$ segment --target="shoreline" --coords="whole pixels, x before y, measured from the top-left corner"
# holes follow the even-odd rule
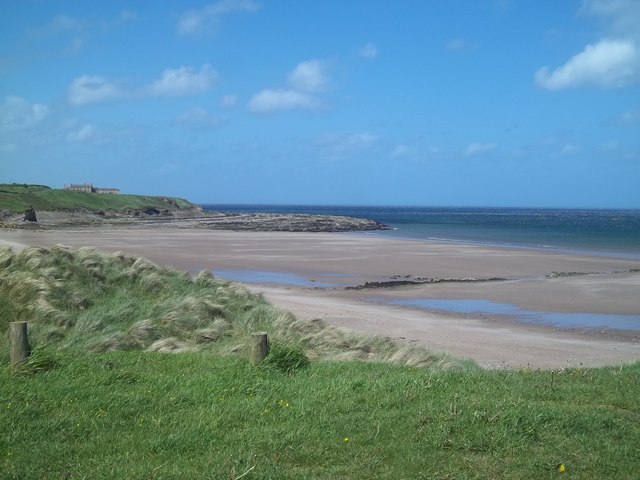
[[[640,271],[640,261],[636,260],[538,251],[405,240],[376,235],[333,233],[251,232],[164,228],[113,228],[102,226],[92,228],[0,231],[0,243],[48,246],[62,244],[78,247],[87,246],[144,257],[159,264],[191,272],[207,269],[282,272],[317,282],[330,280],[338,286],[330,288],[307,288],[283,284],[246,284],[251,291],[264,294],[274,305],[290,311],[302,319],[322,318],[332,324],[358,331],[388,336],[396,340],[471,359],[488,368],[534,368],[594,367],[632,362],[640,359],[640,335],[612,331],[590,332],[514,322],[498,315],[470,314],[456,315],[399,305],[389,305],[389,301],[418,297],[433,298],[484,299],[517,305],[529,309],[543,308],[567,312],[588,312],[619,315],[640,314]],[[374,289],[374,296],[384,297],[380,303],[372,302],[370,290],[346,291],[344,286],[384,280],[394,276],[449,279],[504,277],[508,280],[497,282],[445,282]],[[548,277],[554,271],[568,274]]]

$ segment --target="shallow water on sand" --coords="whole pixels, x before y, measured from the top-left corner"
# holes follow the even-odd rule
[[[216,270],[212,271],[214,275],[227,280],[249,283],[286,285],[295,286],[325,288],[337,286],[337,284],[324,281],[318,281],[314,279],[310,279],[300,275],[290,273],[269,271],[235,269],[227,270]],[[326,273],[323,277],[329,277]]]
[[[388,304],[413,306],[430,310],[450,312],[464,314],[495,315],[510,317],[520,322],[542,324],[563,328],[614,329],[640,331],[640,315],[630,315],[587,313],[570,313],[527,310],[512,304],[499,303],[486,300],[464,299],[407,299],[403,300],[392,300]]]

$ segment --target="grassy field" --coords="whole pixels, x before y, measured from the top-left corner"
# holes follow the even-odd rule
[[[195,206],[189,202],[179,198],[121,194],[117,195],[79,192],[60,189],[54,189],[40,185],[14,184],[0,184],[0,210],[7,210],[13,212],[23,212],[28,208],[33,207],[36,211],[41,210],[50,211],[79,208],[83,208],[92,211],[121,211],[127,208],[137,208],[152,207],[171,210],[180,209],[189,209]]]
[[[440,371],[376,363],[316,361],[306,368],[287,374],[270,368],[252,368],[245,358],[189,353],[170,355],[155,353],[119,352],[85,355],[61,352],[45,358],[57,360],[56,368],[36,374],[10,375],[6,367],[0,373],[0,478],[139,479],[236,479],[240,477],[258,479],[345,479],[558,478],[611,479],[636,478],[640,469],[640,365],[610,369],[539,372]]]
[[[15,374],[10,371],[6,333],[0,339],[0,479],[60,478],[73,479],[240,479],[299,479],[604,478],[637,478],[640,470],[640,363],[616,368],[563,370],[558,372],[484,371],[471,364],[415,348],[402,348],[385,339],[357,335],[317,322],[301,322],[241,288],[202,273],[196,278],[123,255],[58,247],[27,249],[20,253],[0,249],[0,332],[6,331],[9,320],[29,320],[33,355]],[[274,346],[264,365],[252,368],[248,358],[247,337],[254,330],[267,330]]]

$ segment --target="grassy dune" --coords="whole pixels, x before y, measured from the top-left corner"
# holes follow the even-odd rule
[[[147,260],[55,246],[50,249],[0,250],[0,333],[5,331],[10,320],[29,319],[34,354],[16,374],[9,370],[6,334],[0,342],[0,479],[44,478],[221,479],[313,479],[590,478],[637,478],[640,465],[640,364],[604,369],[576,369],[557,372],[484,371],[466,363],[413,348],[400,348],[388,340],[358,336],[318,322],[301,322],[240,287],[202,274],[195,278],[151,264]],[[275,347],[265,366],[251,368],[245,348],[249,331],[267,330]]]
[[[121,194],[117,195],[79,192],[60,189],[53,189],[43,185],[0,184],[0,210],[7,210],[13,212],[22,212],[26,209],[32,207],[36,210],[52,211],[68,209],[82,208],[93,211],[120,211],[127,208],[138,208],[151,207],[170,210],[189,209],[196,207],[189,202],[179,198]]]
[[[291,314],[275,309],[261,297],[250,293],[242,287],[213,277],[204,270],[195,279],[187,274],[158,266],[142,258],[135,258],[118,254],[108,255],[92,249],[73,249],[59,246],[51,248],[32,247],[16,253],[9,249],[0,249],[0,331],[6,330],[9,321],[26,320],[30,322],[31,335],[36,343],[84,351],[99,352],[119,350],[140,350],[166,352],[202,351],[218,354],[245,355],[249,332],[266,330],[274,343],[296,344],[311,358],[378,360],[420,366],[432,366],[440,368],[469,368],[470,364],[414,347],[401,347],[387,339],[356,334],[330,326],[321,321],[298,321]]]

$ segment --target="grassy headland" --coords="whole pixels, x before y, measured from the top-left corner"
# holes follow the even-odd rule
[[[559,372],[489,371],[416,348],[401,348],[388,340],[349,333],[318,322],[301,322],[236,285],[213,278],[205,272],[195,278],[136,258],[84,249],[34,247],[18,252],[0,249],[0,478],[261,478],[560,478],[634,478],[640,467],[640,363],[617,368],[564,370]],[[8,366],[7,324],[14,320],[29,320],[33,355],[16,375]],[[269,332],[277,360],[257,369],[250,366],[246,350],[248,333],[257,329]],[[312,360],[309,364],[289,362],[303,354]]]
[[[160,210],[186,210],[196,208],[198,206],[180,198],[121,194],[115,195],[103,193],[90,193],[60,189],[55,189],[41,185],[17,184],[0,184],[0,210],[5,210],[16,213],[23,212],[27,209],[32,207],[37,211],[50,211],[71,210],[80,208],[95,212],[102,211],[109,211],[118,212],[133,208],[156,208]]]

